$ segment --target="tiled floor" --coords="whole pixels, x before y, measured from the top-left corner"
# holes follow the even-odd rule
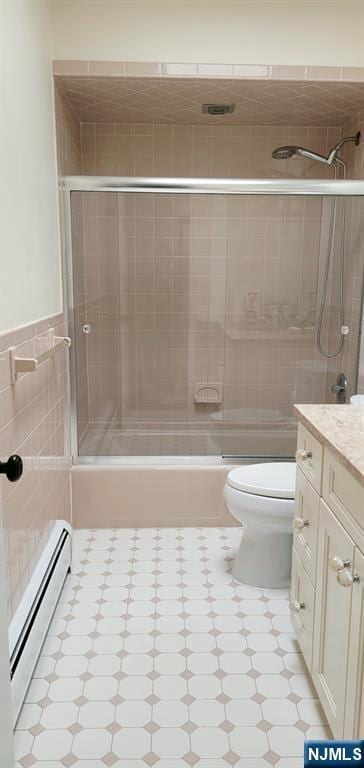
[[[17,766],[24,768],[104,768],[109,765],[118,768],[187,768],[194,765],[198,768],[301,768],[304,737],[325,738],[329,733],[297,645],[288,616],[287,594],[277,590],[263,590],[241,585],[231,578],[230,562],[239,544],[242,529],[192,529],[84,530],[75,532],[73,575],[67,579],[15,732]]]

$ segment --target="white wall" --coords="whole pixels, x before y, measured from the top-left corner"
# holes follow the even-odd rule
[[[364,66],[364,2],[360,0],[227,0],[53,0],[54,46],[54,59],[123,60],[219,63],[341,65],[352,66]]]
[[[1,48],[3,55],[1,78],[1,237],[0,262],[0,333],[57,313],[61,307],[58,215],[52,80],[51,73],[49,9],[46,0],[11,0],[1,3]]]

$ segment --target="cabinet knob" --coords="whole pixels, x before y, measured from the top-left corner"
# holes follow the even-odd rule
[[[298,529],[302,529],[309,526],[309,520],[304,520],[303,518],[299,517],[295,517],[293,521],[293,524],[294,528]]]
[[[298,461],[304,461],[312,458],[312,452],[304,449],[297,449],[295,457],[297,462]]]
[[[290,610],[295,613],[297,613],[304,609],[305,609],[305,603],[297,600],[292,599],[289,603]]]
[[[351,587],[355,583],[360,581],[359,575],[354,575],[351,571],[344,568],[337,573],[337,581],[340,586],[345,587]]]
[[[350,561],[348,560],[344,560],[340,557],[336,555],[329,559],[328,563],[329,569],[337,573],[345,569],[350,567]]]

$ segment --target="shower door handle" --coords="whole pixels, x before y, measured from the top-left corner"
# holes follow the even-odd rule
[[[0,474],[5,474],[7,478],[10,482],[14,482],[20,479],[22,475],[23,471],[23,461],[19,455],[11,455],[6,462],[0,462]]]
[[[92,327],[90,323],[85,323],[82,328],[83,333],[87,335],[88,335],[91,333],[92,329]]]

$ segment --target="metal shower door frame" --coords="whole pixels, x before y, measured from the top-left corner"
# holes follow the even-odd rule
[[[138,177],[86,176],[60,176],[60,189],[62,193],[66,275],[65,279],[68,334],[73,341],[70,351],[70,449],[74,464],[136,464],[138,457],[79,457],[77,414],[76,368],[74,297],[71,192],[119,192],[165,194],[199,194],[279,196],[364,197],[364,180],[253,179]],[[188,463],[214,464],[223,462],[225,457],[200,457],[196,456],[156,457],[140,457],[146,463],[161,464],[165,463],[184,464]],[[272,457],[254,456],[233,458],[262,460]],[[364,321],[363,308],[360,327]],[[360,337],[358,347],[358,364],[359,362]],[[288,457],[275,457],[284,459]]]

